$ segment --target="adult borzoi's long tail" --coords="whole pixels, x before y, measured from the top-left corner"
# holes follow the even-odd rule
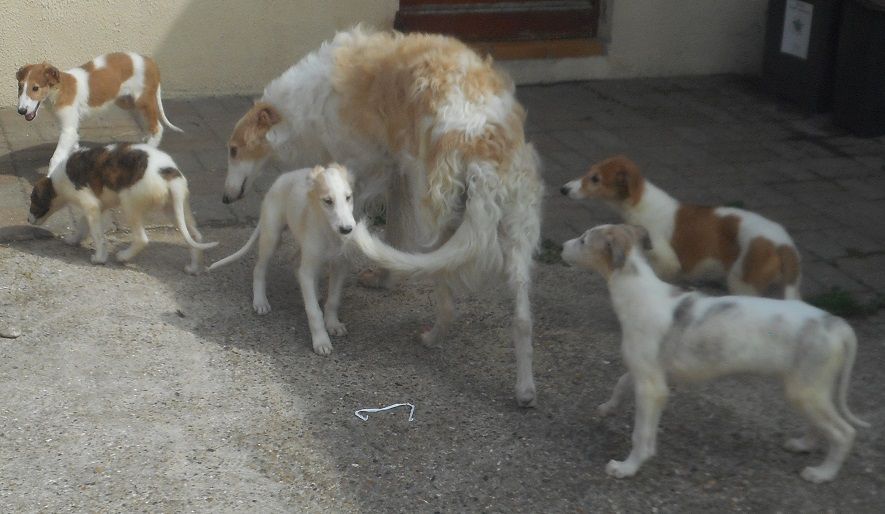
[[[501,211],[498,201],[500,182],[493,170],[485,169],[478,165],[470,165],[468,169],[467,199],[461,223],[452,236],[436,250],[428,253],[407,253],[391,247],[369,232],[365,221],[360,221],[349,239],[370,259],[392,271],[414,274],[431,274],[454,271],[468,264],[479,274],[499,271],[503,260],[498,241],[498,224],[501,219]]]
[[[218,261],[209,266],[208,269],[210,271],[240,259],[247,253],[254,244],[260,233],[260,222],[253,231],[250,237],[244,245],[243,247],[238,250],[233,254]]]

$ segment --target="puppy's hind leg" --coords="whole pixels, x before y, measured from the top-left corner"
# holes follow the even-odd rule
[[[629,393],[632,388],[632,378],[629,372],[626,372],[620,377],[616,384],[611,397],[608,401],[598,406],[597,411],[601,416],[606,416],[613,413],[620,405],[627,393]]]
[[[807,380],[792,380],[787,382],[786,388],[788,397],[807,417],[815,430],[821,433],[828,444],[828,449],[824,461],[819,465],[806,467],[801,473],[802,478],[813,483],[820,483],[833,480],[838,473],[853,444],[856,432],[854,428],[840,416],[833,403],[831,387],[820,388],[819,384],[809,384]]]
[[[129,221],[132,235],[132,240],[129,246],[122,250],[117,252],[116,257],[118,261],[123,262],[129,261],[137,255],[148,243],[149,239],[145,230],[141,213],[137,209],[124,202],[121,206],[128,221]]]
[[[336,336],[343,336],[347,334],[346,326],[339,319],[338,314],[344,282],[347,274],[348,266],[347,260],[343,258],[337,258],[331,263],[330,268],[329,283],[327,297],[324,309],[324,318],[325,326],[329,334]]]
[[[656,447],[657,430],[661,414],[668,395],[666,382],[662,374],[657,373],[646,377],[638,377],[633,372],[634,386],[636,393],[636,408],[635,421],[632,438],[633,449],[625,461],[611,460],[606,467],[606,474],[618,478],[633,476],[647,459],[655,455]]]
[[[266,209],[263,206],[260,220],[258,257],[253,272],[253,308],[258,315],[265,315],[272,310],[266,295],[266,275],[269,262],[278,244],[283,228],[284,220],[280,219],[280,214],[271,209]]]

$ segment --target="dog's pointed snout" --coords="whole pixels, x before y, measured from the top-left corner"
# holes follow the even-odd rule
[[[27,113],[27,109],[23,107],[19,107],[17,111],[19,115],[24,115]]]
[[[349,225],[347,226],[339,226],[339,232],[342,234],[348,234],[353,231],[353,227]]]
[[[569,194],[570,190],[568,186],[566,185],[565,185],[560,188],[561,195],[565,195],[567,196]]]

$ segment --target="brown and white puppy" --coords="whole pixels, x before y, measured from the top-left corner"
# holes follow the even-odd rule
[[[48,100],[54,102],[54,109],[61,125],[61,133],[57,147],[50,162],[49,175],[60,161],[78,147],[78,129],[81,118],[94,110],[103,108],[113,103],[122,108],[139,110],[144,117],[151,135],[146,143],[155,147],[159,145],[164,130],[161,122],[174,131],[183,132],[166,118],[161,99],[160,74],[156,63],[152,58],[133,53],[118,52],[102,55],[79,67],[63,71],[45,62],[25,65],[15,74],[18,85],[18,112],[29,122],[35,118],[42,103]]]
[[[118,260],[127,261],[135,257],[148,243],[143,217],[148,211],[171,203],[177,227],[192,250],[192,261],[184,270],[194,275],[202,269],[202,251],[217,245],[217,243],[201,243],[202,239],[189,206],[187,181],[169,155],[148,145],[136,145],[120,144],[74,152],[59,164],[64,167],[49,177],[43,177],[35,185],[31,195],[29,223],[41,224],[56,211],[67,204],[77,207],[82,213],[74,233],[64,239],[68,244],[79,244],[89,230],[94,242],[95,252],[91,259],[93,263],[105,263],[108,252],[101,221],[102,211],[119,205],[130,224],[133,236],[131,245],[115,254]]]
[[[783,378],[787,398],[802,412],[811,424],[807,435],[786,441],[786,449],[799,452],[812,450],[820,435],[829,443],[825,460],[820,465],[807,467],[800,473],[804,479],[817,483],[834,479],[853,444],[856,426],[870,426],[851,413],[847,405],[847,394],[857,346],[855,333],[847,322],[798,300],[779,300],[741,296],[711,297],[681,290],[660,280],[652,270],[639,247],[648,236],[644,228],[625,225],[602,225],[563,245],[562,257],[566,262],[580,267],[594,269],[606,278],[613,306],[622,328],[622,352],[628,371],[618,381],[611,399],[598,408],[603,416],[615,410],[631,388],[635,391],[636,408],[632,451],[625,461],[610,461],[606,468],[607,474],[620,478],[634,475],[646,459],[655,455],[658,423],[668,395],[668,380],[703,381],[732,374],[750,373]]]
[[[626,156],[615,156],[593,165],[585,175],[562,186],[562,194],[574,199],[594,198],[602,200],[619,212],[627,223],[641,226],[648,230],[653,247],[649,254],[649,262],[663,280],[681,278],[725,278],[730,293],[779,298],[799,299],[800,257],[793,241],[782,226],[757,214],[739,208],[699,206],[681,203],[643,177],[638,166]]]

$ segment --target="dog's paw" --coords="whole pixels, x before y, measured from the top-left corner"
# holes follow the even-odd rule
[[[438,349],[441,347],[440,342],[440,338],[437,332],[434,331],[433,328],[427,328],[419,333],[418,338],[420,343],[424,346],[430,348]]]
[[[264,315],[268,314],[271,310],[271,306],[266,298],[254,298],[253,301],[253,307],[256,313],[260,315]]]
[[[135,253],[131,246],[117,252],[115,255],[116,260],[120,262],[126,262],[130,260],[134,257]]]
[[[96,253],[92,255],[90,259],[93,264],[105,264],[107,260],[107,255],[106,253],[102,254]]]
[[[597,413],[601,416],[605,417],[610,415],[615,412],[617,408],[617,404],[610,402],[612,401],[608,401],[601,404],[597,407]]]
[[[329,355],[332,351],[332,345],[327,335],[320,337],[314,338],[313,343],[313,349],[316,354],[325,356]]]
[[[534,408],[537,404],[535,387],[533,383],[526,385],[517,384],[515,391],[516,400],[519,407],[528,408]]]
[[[184,270],[187,274],[196,276],[200,274],[204,269],[203,265],[197,264],[192,263],[185,266]]]
[[[346,336],[347,332],[345,324],[337,320],[332,321],[326,320],[325,325],[328,333],[333,336]]]
[[[623,478],[630,477],[636,474],[637,470],[638,470],[636,466],[630,464],[625,461],[610,460],[606,466],[606,473],[610,476],[617,478]]]
[[[806,467],[801,473],[801,477],[807,481],[818,484],[821,483],[831,481],[835,479],[838,469],[834,467],[826,467],[823,465]]]
[[[796,453],[807,453],[817,449],[817,441],[806,436],[787,439],[783,446],[785,450]]]

